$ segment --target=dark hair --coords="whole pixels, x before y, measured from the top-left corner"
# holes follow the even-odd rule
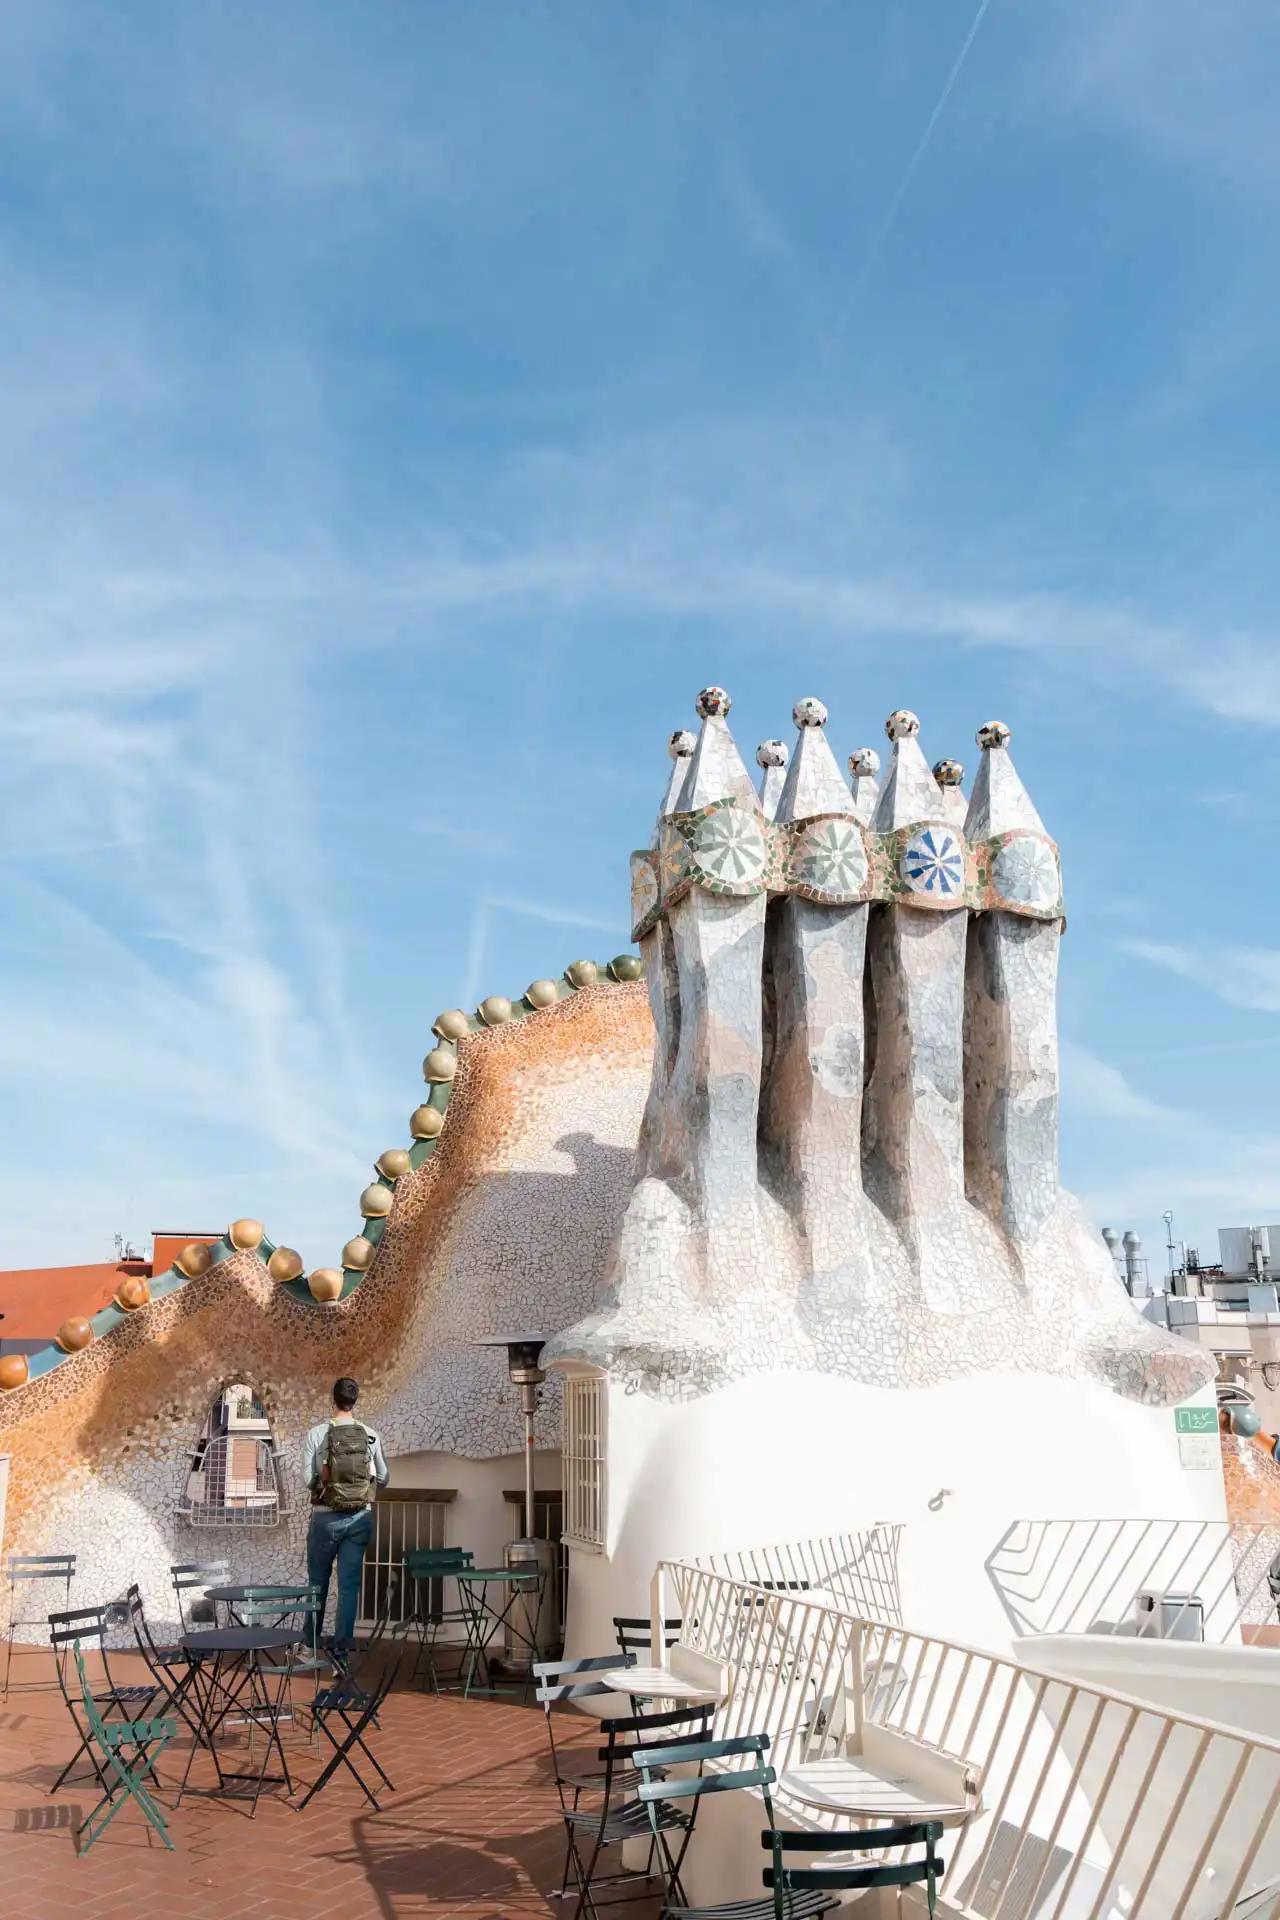
[[[339,1410],[350,1411],[356,1404],[359,1394],[358,1383],[352,1378],[344,1376],[335,1381],[332,1392],[333,1401]]]

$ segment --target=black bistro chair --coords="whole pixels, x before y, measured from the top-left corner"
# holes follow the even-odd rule
[[[753,1790],[759,1793],[771,1835],[774,1812],[770,1790],[777,1777],[767,1759],[769,1735],[750,1735],[672,1745],[636,1757],[642,1776],[638,1799],[650,1811],[678,1803],[688,1807],[687,1822],[677,1853],[664,1846],[659,1853],[667,1880],[660,1920],[795,1920],[826,1913],[840,1904],[834,1892],[813,1887],[787,1888],[762,1897],[697,1908],[687,1905],[679,1874],[693,1832],[697,1809],[707,1794]],[[691,1767],[697,1770],[673,1779],[651,1777],[659,1767]],[[807,1833],[795,1837],[806,1842],[824,1837]],[[850,1835],[839,1835],[844,1851],[850,1849]],[[653,1824],[655,1844],[661,1837],[657,1820]],[[738,1763],[730,1768],[723,1764],[727,1759]]]
[[[23,1626],[42,1627],[48,1616],[48,1599],[57,1599],[56,1593],[42,1588],[38,1597],[44,1601],[44,1609],[34,1616],[24,1617],[20,1614],[20,1593],[25,1597],[33,1583],[48,1581],[63,1583],[63,1601],[69,1601],[71,1582],[75,1574],[76,1558],[74,1554],[46,1555],[14,1554],[7,1556],[4,1569],[8,1587],[8,1615],[7,1646],[3,1696],[8,1698],[16,1631]],[[65,1651],[61,1650],[58,1656],[65,1667]],[[37,1596],[31,1595],[31,1604],[37,1604]],[[59,1685],[64,1677],[60,1674]]]
[[[684,1840],[677,1839],[677,1854],[671,1854],[671,1836],[685,1836],[692,1817],[673,1802],[660,1799],[648,1805],[637,1796],[638,1756],[643,1752],[659,1766],[670,1740],[705,1740],[714,1706],[710,1703],[667,1711],[605,1718],[599,1723],[606,1744],[596,1750],[597,1773],[570,1784],[577,1790],[561,1796],[567,1848],[560,1895],[578,1890],[574,1919],[632,1899],[652,1898],[652,1882],[683,1858]],[[635,1839],[650,1841],[648,1855],[643,1868],[623,1866],[601,1875],[598,1870],[605,1850]],[[589,1791],[592,1805],[583,1797]]]
[[[407,1550],[403,1556],[404,1592],[413,1594],[413,1603],[406,1616],[407,1623],[417,1635],[418,1646],[411,1677],[415,1683],[420,1676],[429,1679],[436,1692],[440,1691],[436,1660],[437,1642],[443,1627],[460,1626],[470,1631],[472,1624],[471,1614],[456,1594],[453,1606],[445,1606],[445,1581],[472,1567],[475,1555],[469,1550],[452,1547]]]
[[[406,1653],[406,1626],[392,1628],[372,1651],[374,1657],[382,1656],[382,1666],[375,1681],[366,1678],[367,1665],[359,1678],[351,1667],[337,1672],[331,1684],[318,1690],[310,1704],[313,1728],[321,1732],[334,1750],[323,1769],[298,1803],[299,1811],[324,1789],[341,1765],[355,1780],[374,1811],[381,1811],[377,1796],[360,1769],[358,1758],[367,1763],[387,1791],[393,1792],[395,1786],[367,1742],[370,1735],[380,1729],[379,1713],[402,1671]],[[350,1643],[338,1643],[339,1650],[345,1650]]]
[[[216,1604],[206,1600],[207,1588],[229,1584],[229,1564],[225,1560],[203,1563],[176,1563],[170,1569],[182,1633],[189,1631],[196,1627],[218,1625]]]
[[[927,1821],[885,1827],[829,1832],[764,1830],[760,1842],[772,1855],[772,1865],[764,1873],[765,1884],[773,1890],[773,1907],[764,1911],[785,1920],[792,1914],[823,1910],[793,1904],[808,1895],[923,1885],[930,1919],[937,1913],[937,1885],[945,1864],[935,1851],[943,1830],[940,1821]],[[859,1864],[845,1860],[830,1866],[811,1865],[788,1867],[785,1856],[790,1853],[886,1852],[918,1847],[924,1849],[920,1858]]]
[[[619,1648],[624,1654],[634,1656],[637,1664],[645,1664],[651,1656],[652,1638],[652,1620],[648,1617],[614,1616],[613,1624]],[[662,1620],[662,1640],[664,1648],[669,1648],[679,1638],[683,1623],[679,1617]]]

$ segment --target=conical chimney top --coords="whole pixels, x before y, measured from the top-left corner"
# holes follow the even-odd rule
[[[758,812],[760,801],[728,728],[727,717],[732,703],[727,692],[720,687],[709,687],[699,693],[696,705],[702,725],[680,794],[677,812],[691,812],[732,796]]]
[[[771,739],[759,743],[756,753],[756,763],[762,770],[760,789],[760,802],[762,811],[769,820],[774,819],[786,776],[786,771],[790,756],[786,744],[780,739]]]
[[[862,747],[849,754],[848,761],[855,814],[862,823],[869,826],[874,814],[878,796],[878,780],[881,764],[879,753],[871,747]]]
[[[1008,750],[1012,732],[1003,722],[991,721],[979,728],[976,737],[982,756],[967,814],[964,831],[970,839],[982,839],[1021,828],[1043,833],[1047,830],[1020,779]]]
[[[893,759],[878,798],[873,824],[876,831],[887,832],[925,820],[943,820],[946,816],[942,795],[925,760],[919,744],[919,719],[910,710],[895,710],[885,722],[886,732],[894,747]]]
[[[779,821],[792,821],[818,814],[854,814],[852,795],[843,779],[825,733],[827,709],[821,701],[808,696],[793,707],[793,718],[799,730],[798,737],[779,802],[776,816]]]

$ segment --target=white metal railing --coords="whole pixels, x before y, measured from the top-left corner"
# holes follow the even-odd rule
[[[1277,1599],[1269,1578],[1274,1564],[1280,1589],[1280,1528],[1228,1522],[1132,1518],[1126,1519],[1014,1520],[988,1558],[985,1567],[1011,1623],[1020,1634],[1103,1633],[1204,1640],[1217,1644],[1279,1641]],[[1152,1596],[1140,1609],[1139,1595]]]
[[[766,1589],[798,1591],[814,1590],[839,1600],[846,1610],[865,1618],[897,1622],[901,1619],[899,1560],[902,1524],[879,1522],[863,1530],[696,1557],[692,1564]]]
[[[602,1377],[589,1375],[567,1375],[564,1382],[562,1422],[562,1481],[564,1497],[563,1537],[568,1545],[593,1551],[601,1551],[605,1541],[604,1464],[605,1383]]]
[[[682,1640],[728,1668],[731,1690],[716,1715],[716,1738],[763,1730],[771,1736],[771,1763],[779,1770],[840,1751],[871,1722],[974,1766],[983,1780],[979,1811],[946,1835],[942,1911],[965,1920],[1240,1920],[1280,1917],[1280,1744],[1092,1686],[1036,1672],[1005,1657],[851,1614],[805,1592],[768,1591],[691,1563],[663,1562],[653,1577],[652,1617],[682,1616]],[[783,1791],[778,1811],[791,1825],[838,1824],[788,1801]]]

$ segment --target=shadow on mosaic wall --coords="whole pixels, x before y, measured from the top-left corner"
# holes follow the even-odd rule
[[[893,759],[881,786],[875,752],[859,749],[847,784],[827,741],[822,703],[800,701],[794,754],[772,740],[759,750],[763,786],[758,794],[728,732],[728,696],[713,687],[698,697],[701,734],[673,736],[673,774],[651,847],[632,857],[634,931],[644,957],[657,1043],[633,1186],[601,1308],[552,1342],[549,1355],[603,1365],[642,1392],[684,1399],[759,1369],[813,1369],[880,1385],[919,1386],[966,1374],[1009,1369],[1093,1377],[1132,1399],[1167,1404],[1193,1393],[1211,1377],[1209,1359],[1136,1313],[1093,1226],[1058,1182],[1057,966],[1064,916],[1058,852],[1013,767],[1007,728],[995,721],[980,729],[981,767],[966,807],[958,763],[925,764],[915,715],[899,710],[886,723]]]

